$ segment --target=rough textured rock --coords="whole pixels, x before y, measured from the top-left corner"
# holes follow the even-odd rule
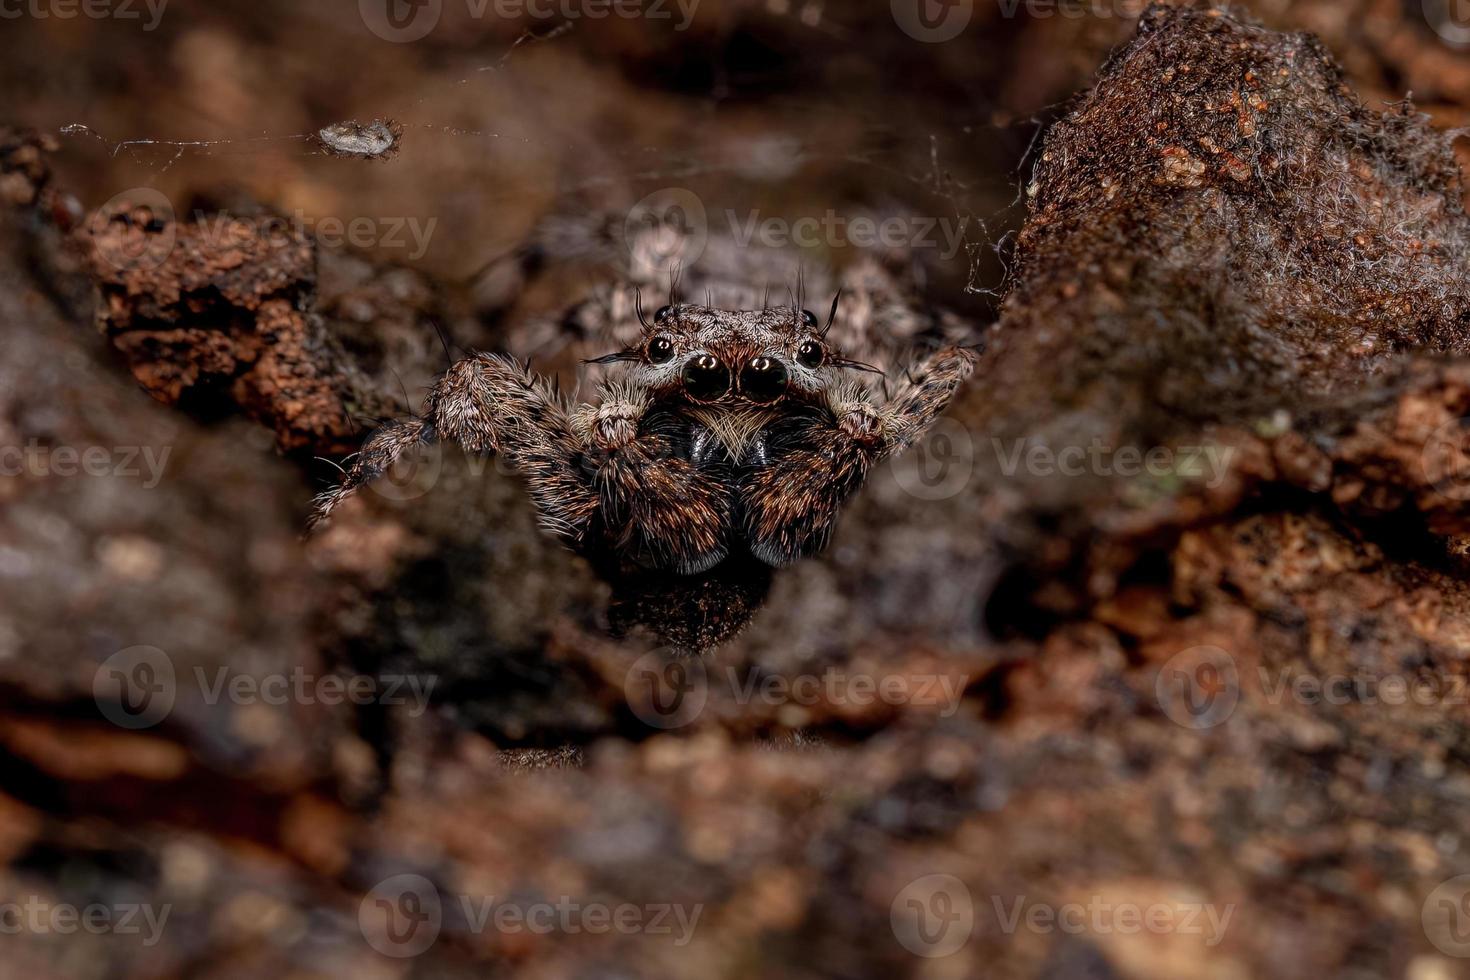
[[[1015,285],[992,332],[978,391],[955,415],[998,450],[985,456],[998,490],[1044,521],[1136,538],[1240,505],[1264,436],[1288,483],[1330,483],[1322,454],[1342,433],[1316,430],[1314,417],[1332,405],[1341,426],[1388,400],[1404,397],[1390,435],[1407,443],[1397,466],[1376,460],[1358,477],[1381,477],[1389,467],[1402,492],[1379,488],[1380,511],[1409,496],[1443,529],[1461,520],[1464,502],[1434,490],[1422,461],[1430,435],[1438,431],[1441,451],[1457,445],[1459,397],[1453,376],[1417,383],[1439,387],[1438,406],[1409,401],[1401,380],[1405,355],[1463,355],[1470,340],[1470,291],[1463,273],[1470,251],[1470,232],[1450,139],[1407,108],[1378,113],[1361,105],[1319,43],[1307,36],[1274,34],[1223,10],[1155,7],[1141,21],[1138,39],[1101,70],[1097,84],[1047,136],[1028,187],[1032,215],[1018,239]],[[1005,473],[1000,447],[1088,448],[1097,443],[1115,455],[1166,447],[1179,462],[1186,447],[1217,445],[1229,472],[1100,473],[1059,480],[1051,473]],[[1014,545],[1054,570],[1077,561],[1088,592],[1106,592],[1137,551],[1076,533],[1063,548],[1046,549],[1018,528]],[[1363,495],[1345,473],[1333,496],[1344,503]],[[1375,436],[1365,431],[1346,454],[1363,453]],[[1110,497],[1119,505],[1099,514],[1098,503]],[[1075,545],[1086,543],[1093,559],[1079,558]]]
[[[91,218],[84,237],[100,292],[97,317],[141,384],[157,398],[201,416],[217,416],[241,406],[250,417],[273,428],[282,449],[340,450],[349,445],[355,427],[352,413],[382,407],[360,404],[359,385],[340,366],[346,361],[326,350],[326,334],[310,312],[315,278],[314,247],[299,230],[268,214],[255,218],[200,215],[181,221],[161,194],[115,199]]]

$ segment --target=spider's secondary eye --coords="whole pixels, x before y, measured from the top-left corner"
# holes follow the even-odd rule
[[[671,305],[667,305],[654,312],[654,323],[662,323],[675,311],[675,307]]]
[[[819,367],[824,359],[824,352],[820,344],[813,341],[805,341],[798,350],[798,361],[805,367],[812,369]]]
[[[818,320],[815,314],[808,310],[803,310],[801,314],[801,318],[804,325],[809,328],[815,329],[818,324]]]
[[[647,351],[648,360],[654,364],[665,364],[674,357],[674,344],[668,337],[656,337],[649,343]]]

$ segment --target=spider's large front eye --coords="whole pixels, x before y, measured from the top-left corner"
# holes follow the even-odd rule
[[[707,353],[690,359],[683,368],[682,377],[686,392],[694,399],[704,401],[716,400],[728,392],[731,380],[729,369],[717,358]]]
[[[788,371],[780,361],[769,357],[758,356],[751,359],[743,369],[740,376],[740,391],[747,398],[753,401],[763,403],[778,400],[785,392],[788,381]]]
[[[814,369],[820,366],[824,359],[824,350],[820,344],[810,340],[803,343],[798,350],[798,360],[805,368]]]
[[[649,344],[647,350],[648,361],[653,364],[665,364],[674,357],[674,345],[671,339],[661,336],[653,339]]]

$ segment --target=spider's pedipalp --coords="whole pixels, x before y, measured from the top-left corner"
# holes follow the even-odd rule
[[[920,437],[947,406],[959,386],[973,369],[975,354],[962,348],[944,348],[919,366],[892,399],[879,406],[872,403],[864,388],[849,383],[830,390],[824,412],[812,413],[773,441],[772,462],[749,473],[740,488],[750,552],[767,564],[783,566],[823,550],[833,534],[841,505],[860,487],[876,463],[907,448]]]
[[[729,486],[719,471],[701,465],[692,458],[689,428],[678,417],[659,411],[650,416],[647,392],[634,386],[609,386],[588,422],[589,462],[601,503],[602,520],[616,549],[641,565],[674,570],[681,574],[697,574],[715,566],[727,555],[731,505]]]

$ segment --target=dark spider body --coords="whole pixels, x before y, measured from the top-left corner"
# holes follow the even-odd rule
[[[973,354],[957,347],[943,348],[910,374],[890,399],[879,401],[857,372],[874,368],[844,358],[813,315],[794,306],[734,312],[693,305],[670,305],[647,320],[636,343],[596,362],[625,365],[622,377],[603,383],[596,403],[568,407],[550,384],[510,357],[477,353],[454,364],[433,388],[421,417],[388,424],[370,437],[341,486],[322,497],[317,516],[324,519],[337,503],[421,445],[448,438],[474,453],[499,452],[520,472],[548,530],[588,558],[615,587],[614,624],[651,623],[673,641],[699,649],[720,641],[743,626],[766,593],[772,570],[822,551],[832,536],[841,506],[880,460],[907,447],[926,430],[973,368]]]

